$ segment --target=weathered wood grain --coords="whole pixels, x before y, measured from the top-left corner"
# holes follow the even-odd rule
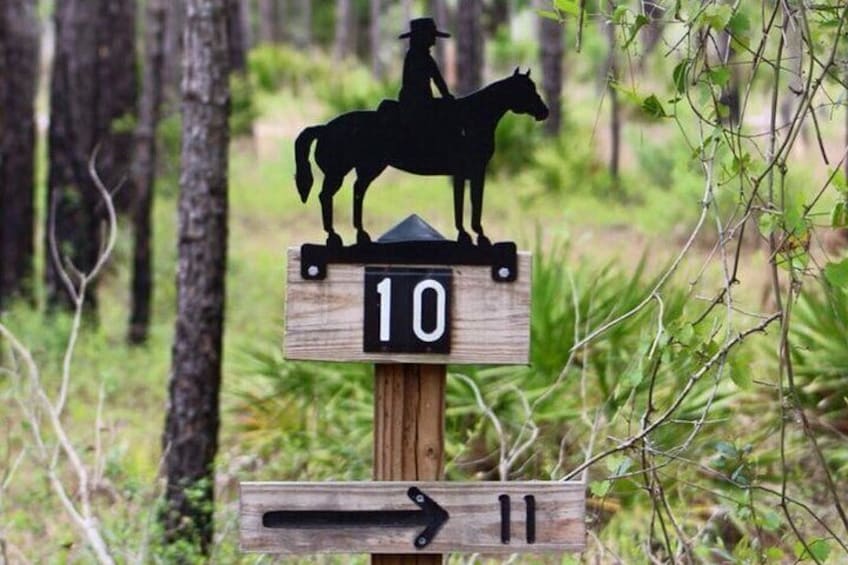
[[[396,364],[376,364],[375,369],[374,410],[374,453],[373,476],[376,481],[435,481],[443,478],[446,365]],[[371,565],[438,565],[444,562],[440,554],[416,555],[372,554]]]
[[[298,554],[333,553],[469,553],[476,552],[500,554],[581,551],[585,546],[585,485],[581,482],[492,482],[458,483],[397,481],[393,482],[314,483],[241,483],[240,514],[241,550],[251,552]],[[264,528],[261,515],[270,511],[309,511],[416,510],[406,491],[415,485],[447,511],[450,517],[430,544],[419,552],[414,549],[413,538],[422,528],[365,527],[290,529]],[[536,508],[536,541],[531,544],[526,541],[526,495],[534,495]],[[509,544],[501,542],[501,495],[509,495],[511,503]]]
[[[518,257],[518,279],[513,283],[497,283],[493,281],[488,267],[453,266],[453,299],[451,316],[451,354],[367,353],[363,351],[364,265],[329,265],[327,278],[323,281],[306,281],[300,277],[300,249],[290,248],[288,254],[285,347],[286,358],[294,360],[317,360],[351,362],[454,364],[525,364],[529,363],[531,255],[522,251]]]

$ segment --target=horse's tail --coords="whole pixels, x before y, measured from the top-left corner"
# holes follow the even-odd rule
[[[314,126],[304,129],[295,141],[296,165],[296,183],[298,192],[301,198],[302,202],[306,202],[311,190],[314,181],[309,160],[310,150],[312,143],[322,131],[324,126]]]

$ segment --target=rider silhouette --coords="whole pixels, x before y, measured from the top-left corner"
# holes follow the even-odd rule
[[[404,60],[403,79],[399,100],[404,114],[413,116],[416,122],[420,123],[431,118],[436,106],[431,87],[431,80],[434,82],[443,99],[453,100],[453,96],[448,89],[437,64],[430,53],[430,48],[434,46],[437,38],[448,38],[449,34],[438,30],[433,18],[418,18],[410,21],[410,31],[400,35],[399,39],[409,38],[410,46]]]

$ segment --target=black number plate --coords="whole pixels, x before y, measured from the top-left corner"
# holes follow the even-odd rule
[[[374,267],[365,267],[364,332],[364,352],[435,353],[450,354],[452,283],[452,269]]]

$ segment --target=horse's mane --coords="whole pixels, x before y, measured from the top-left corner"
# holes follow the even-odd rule
[[[457,100],[462,101],[482,95],[492,93],[492,91],[497,91],[508,85],[509,82],[518,77],[515,75],[510,75],[502,79],[497,80],[484,86],[479,89],[464,96],[457,98]]]

